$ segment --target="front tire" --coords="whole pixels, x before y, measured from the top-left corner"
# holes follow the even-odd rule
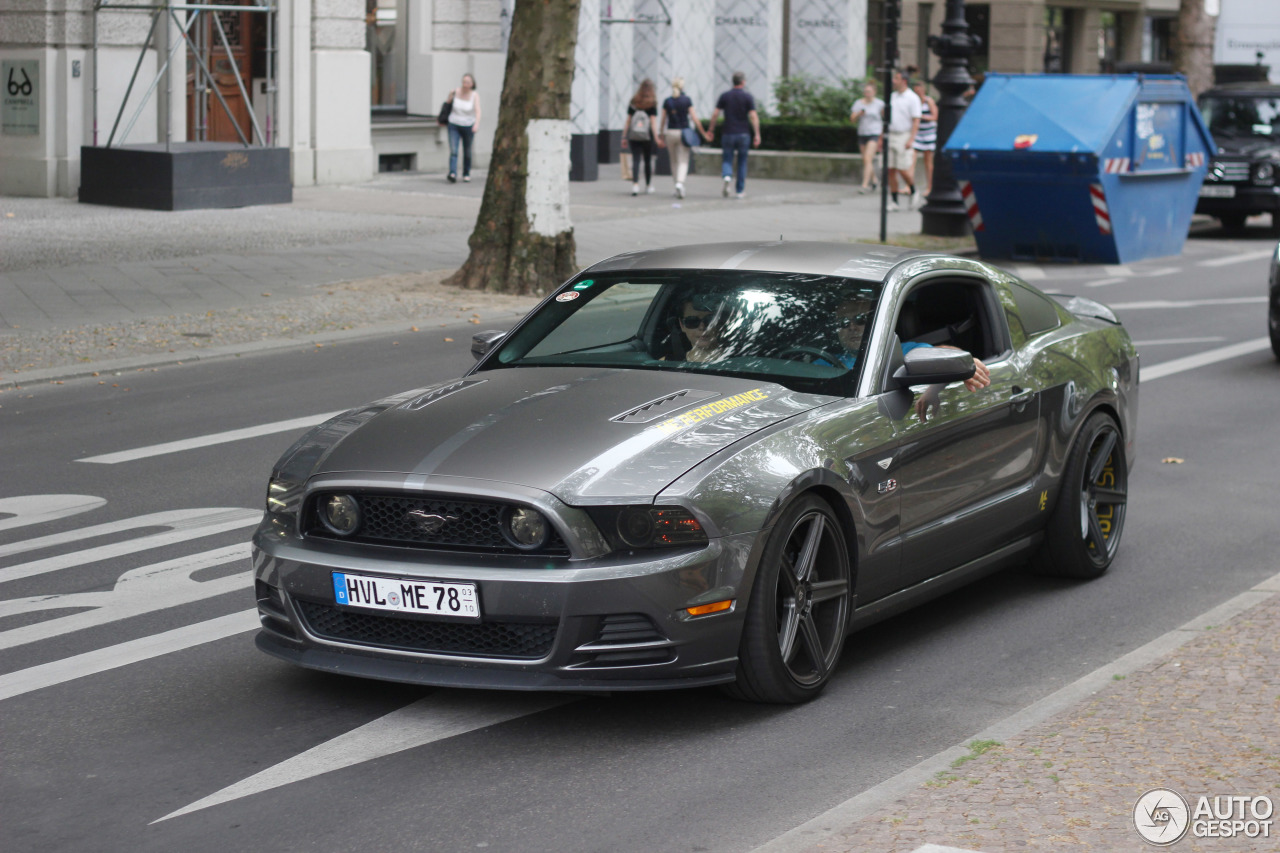
[[[1096,413],[1087,420],[1073,447],[1064,472],[1057,504],[1046,528],[1046,540],[1034,563],[1037,573],[1053,576],[1086,579],[1098,577],[1108,569],[1117,552],[1123,528],[1127,501],[1127,461],[1125,457],[1123,437],[1114,419],[1103,413]]]
[[[827,683],[840,656],[849,619],[850,600],[850,563],[842,529],[829,505],[815,495],[804,495],[785,510],[770,534],[751,594],[740,645],[737,681],[726,689],[735,698],[764,703],[797,704],[815,698]]]
[[[1272,296],[1268,317],[1268,322],[1271,347],[1276,358],[1280,360],[1280,296]]]

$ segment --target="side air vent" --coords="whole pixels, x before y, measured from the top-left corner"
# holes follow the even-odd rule
[[[667,663],[675,659],[673,643],[663,635],[649,618],[642,614],[612,614],[601,618],[596,637],[591,641],[577,647],[569,667],[581,669],[619,667]]]
[[[661,417],[674,410],[683,408],[714,395],[710,392],[686,389],[648,402],[636,408],[611,418],[612,423],[646,423]]]
[[[470,379],[456,382],[433,390],[413,400],[402,404],[401,408],[408,410],[418,410],[445,397],[474,385],[484,383],[487,379]]]

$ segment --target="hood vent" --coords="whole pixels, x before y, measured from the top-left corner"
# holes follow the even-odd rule
[[[488,380],[482,379],[471,379],[469,380],[462,380],[433,390],[417,398],[403,404],[401,408],[407,410],[416,411],[447,396],[474,385],[480,384]]]
[[[611,418],[612,423],[647,423],[665,415],[674,410],[681,409],[714,395],[711,392],[686,389],[648,402],[634,409]]]

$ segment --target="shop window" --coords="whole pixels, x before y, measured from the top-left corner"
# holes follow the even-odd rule
[[[1070,47],[1071,43],[1072,10],[1063,7],[1049,6],[1045,8],[1045,37],[1043,59],[1043,72],[1048,73],[1066,73],[1070,71],[1071,65]]]
[[[407,18],[408,0],[366,0],[366,42],[372,64],[372,107],[374,111],[403,111],[406,107],[407,56],[406,46],[408,22]]]
[[[1142,61],[1148,63],[1157,63],[1172,62],[1173,54],[1172,47],[1175,18],[1171,17],[1147,17],[1144,21],[1142,55]]]

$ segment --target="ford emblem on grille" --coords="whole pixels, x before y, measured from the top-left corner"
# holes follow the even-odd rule
[[[459,516],[430,513],[424,510],[416,509],[406,513],[405,517],[408,522],[420,531],[429,535],[438,533],[447,523],[459,520]]]

